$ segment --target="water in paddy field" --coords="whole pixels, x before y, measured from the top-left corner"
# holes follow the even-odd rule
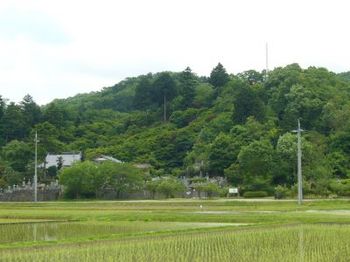
[[[87,234],[89,230],[86,226],[78,225],[74,225],[74,226],[70,223],[51,222],[49,223],[36,223],[14,224],[0,225],[0,244],[6,243],[17,242],[47,241],[54,241],[62,239],[76,236],[79,232]]]
[[[78,245],[55,245],[50,251],[45,248],[39,249],[14,249],[10,248],[0,255],[2,261],[47,261],[49,256],[51,261],[106,261],[106,258],[113,258],[109,261],[223,261],[300,261],[349,261],[350,253],[349,239],[350,231],[349,225],[327,224],[305,225],[274,225],[254,227],[236,230],[223,229],[211,231],[195,231],[189,234],[169,234],[147,237],[143,234],[141,237],[120,239],[116,241],[106,241],[96,242],[82,246]],[[131,225],[142,224],[147,227],[142,221],[125,223]],[[149,229],[157,223],[150,223]],[[193,225],[194,223],[184,223]],[[175,226],[176,222],[171,224]]]
[[[54,241],[68,239],[82,239],[92,237],[107,237],[113,235],[119,235],[136,234],[141,233],[174,230],[182,230],[200,228],[231,226],[239,226],[243,224],[223,223],[192,223],[170,222],[147,222],[139,221],[135,222],[127,221],[119,221],[115,222],[98,222],[94,223],[72,222],[54,222],[34,223],[0,224],[0,245],[8,243],[21,242]]]

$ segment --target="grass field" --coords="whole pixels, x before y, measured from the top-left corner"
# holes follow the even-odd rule
[[[294,201],[256,200],[249,201],[220,199],[216,200],[174,200],[158,201],[102,201],[27,203],[0,203],[0,261],[350,261],[350,200],[320,200],[306,201],[301,207]]]

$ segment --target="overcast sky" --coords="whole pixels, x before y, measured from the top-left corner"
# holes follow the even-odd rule
[[[339,72],[350,70],[350,36],[349,32],[350,18],[350,3],[346,0],[207,0],[116,0],[112,1],[64,0],[57,1],[51,0],[0,0],[0,95],[13,101],[19,102],[25,94],[31,94],[37,103],[44,104],[55,98],[64,98],[80,93],[100,90],[103,86],[110,86],[127,77],[148,73],[168,70],[180,71],[189,66],[199,75],[209,75],[212,68],[220,61],[230,74],[250,69],[262,70],[265,66],[265,42],[269,43],[269,69],[296,62],[305,68],[311,65],[326,67],[332,71]]]

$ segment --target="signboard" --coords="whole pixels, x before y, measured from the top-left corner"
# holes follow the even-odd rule
[[[238,188],[229,188],[229,193],[232,194],[238,194]]]

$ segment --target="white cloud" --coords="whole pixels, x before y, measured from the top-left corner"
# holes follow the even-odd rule
[[[229,72],[235,73],[253,68],[260,70],[265,67],[265,42],[269,41],[270,55],[270,68],[296,62],[305,67],[310,65],[323,66],[335,71],[349,70],[349,51],[350,39],[347,33],[349,21],[347,1],[335,0],[331,1],[271,0],[265,1],[251,0],[239,1],[221,0],[212,1],[186,0],[168,1],[155,0],[143,1],[139,0],[119,1],[45,1],[41,0],[13,1],[2,0],[0,6],[0,14],[7,14],[0,17],[0,94],[13,100],[18,101],[28,92],[40,103],[45,103],[57,97],[66,97],[112,85],[126,77],[165,70],[179,71],[189,66],[200,75],[208,75],[217,62],[222,62]]]

